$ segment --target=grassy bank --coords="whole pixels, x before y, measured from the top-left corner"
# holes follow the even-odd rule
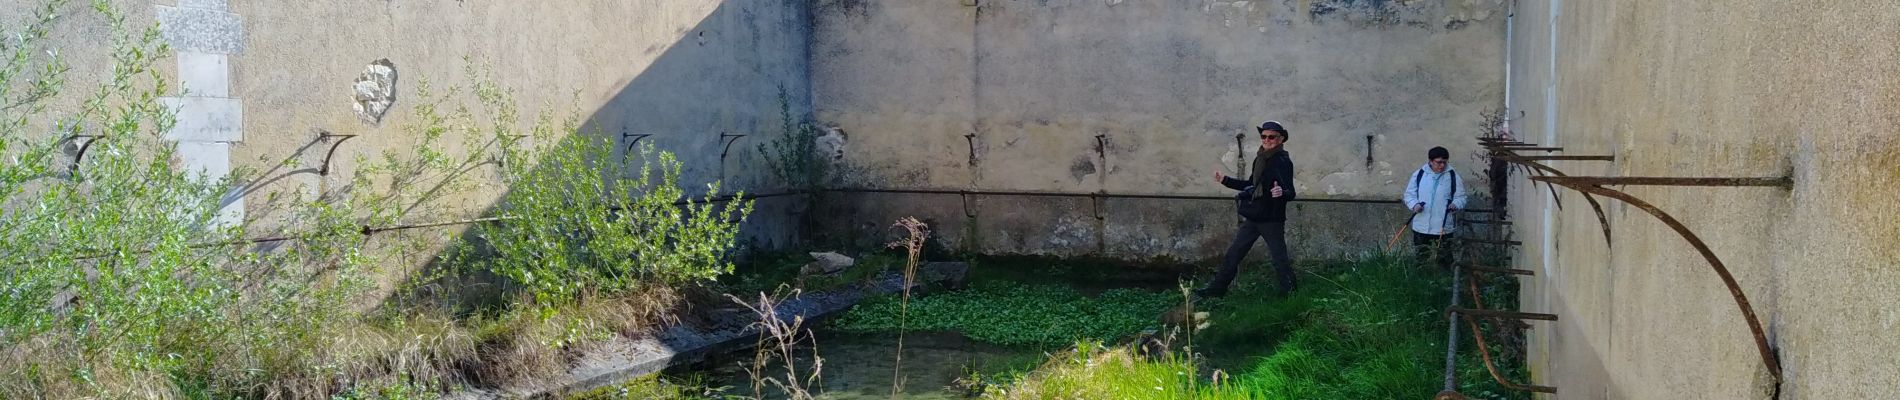
[[[1375,257],[1363,260],[1306,266],[1302,275],[1302,289],[1286,299],[1270,299],[1266,274],[1250,273],[1228,298],[1207,303],[1213,324],[1194,338],[1194,349],[1158,359],[1138,356],[1127,348],[1082,344],[1077,350],[1053,359],[1014,383],[987,391],[985,397],[1013,399],[1100,398],[1326,399],[1426,398],[1442,389],[1445,333],[1444,308],[1450,276],[1436,269],[1415,267],[1402,259]],[[1460,392],[1475,398],[1528,398],[1523,393],[1505,390],[1493,382],[1475,351],[1460,351],[1457,372]],[[1514,304],[1508,285],[1494,285],[1487,304]],[[1522,366],[1511,366],[1512,379],[1523,380]],[[1459,348],[1472,349],[1474,345],[1466,335]],[[1493,353],[1510,350],[1494,344]]]

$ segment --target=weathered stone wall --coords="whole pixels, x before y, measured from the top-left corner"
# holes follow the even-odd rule
[[[1616,162],[1556,162],[1553,166],[1574,175],[1697,177],[1793,177],[1793,188],[1629,186],[1621,188],[1669,213],[1697,234],[1726,265],[1758,314],[1785,372],[1780,399],[1900,398],[1900,315],[1900,159],[1900,45],[1900,3],[1843,1],[1820,6],[1807,3],[1690,1],[1525,1],[1519,2],[1513,35],[1510,105],[1526,114],[1512,126],[1522,140],[1565,147],[1565,154],[1616,156]],[[1540,274],[1524,280],[1523,308],[1561,315],[1560,322],[1532,324],[1533,370],[1539,384],[1558,386],[1560,398],[1705,399],[1767,399],[1771,384],[1739,309],[1720,279],[1685,240],[1642,210],[1613,200],[1606,203],[1614,239],[1606,244],[1594,215],[1575,192],[1562,193],[1563,209],[1555,208],[1546,192],[1519,179],[1512,184],[1517,237],[1525,242],[1517,263]]]
[[[511,90],[512,101],[522,108],[523,128],[541,114],[579,117],[585,132],[621,139],[623,133],[652,135],[639,142],[677,153],[685,165],[684,187],[697,188],[723,178],[727,189],[770,190],[778,188],[763,168],[757,146],[782,134],[781,109],[797,120],[811,115],[806,49],[810,37],[809,15],[803,2],[753,1],[521,2],[406,1],[278,2],[209,0],[181,0],[174,2],[113,1],[134,30],[157,24],[174,54],[158,64],[174,90],[162,101],[180,111],[170,138],[179,141],[181,164],[220,176],[245,167],[256,172],[225,208],[231,217],[269,222],[283,216],[263,207],[258,199],[273,192],[308,198],[358,179],[358,157],[378,158],[385,150],[409,154],[420,140],[415,106],[441,101],[447,108],[476,102],[469,85],[488,82]],[[55,45],[73,61],[74,89],[84,89],[110,75],[102,41],[108,32],[104,21],[81,0],[67,5],[52,37]],[[490,163],[466,172],[487,185],[473,192],[447,196],[439,205],[468,215],[484,212],[504,189],[495,178],[498,168]],[[767,200],[749,227],[760,245],[781,245],[793,239],[796,225],[784,219],[783,201]],[[0,17],[18,21],[43,2],[23,1],[0,6]],[[321,140],[321,133],[358,136],[337,145],[327,177],[317,173],[336,139]],[[450,137],[444,151],[460,152],[460,138]],[[722,134],[744,135],[727,149]],[[423,96],[424,81],[436,99]]]
[[[840,184],[861,187],[1230,195],[1211,179],[1214,169],[1233,173],[1237,161],[1251,160],[1258,141],[1252,127],[1269,118],[1288,125],[1302,198],[1397,199],[1409,174],[1423,163],[1425,150],[1437,144],[1452,149],[1473,193],[1485,190],[1481,167],[1471,162],[1480,111],[1498,107],[1502,90],[1502,3],[1498,1],[1159,1],[1148,0],[950,1],[819,0],[813,6],[812,75],[817,119],[845,131],[847,171]],[[1230,202],[1197,200],[1106,200],[1098,221],[1088,199],[990,197],[973,209],[978,244],[967,246],[984,252],[1192,259],[1215,257],[1231,235],[1234,218]],[[1338,255],[1385,243],[1405,217],[1396,204],[1299,204],[1291,237],[1302,256]],[[887,225],[889,215],[926,214],[967,219],[959,197],[864,194],[839,203],[838,216],[861,228]],[[1244,154],[1236,160],[1238,134]]]

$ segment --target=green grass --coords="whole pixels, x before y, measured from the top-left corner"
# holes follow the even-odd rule
[[[1028,284],[1006,281],[982,281],[963,291],[938,294],[912,299],[909,305],[908,326],[911,331],[957,331],[975,340],[1002,345],[1055,347],[1069,345],[1080,339],[1123,337],[1154,325],[1155,317],[1176,300],[1170,294],[1128,289],[1111,289],[1091,298],[1069,287],[1049,284]],[[895,297],[887,296],[866,300],[833,321],[833,328],[853,332],[895,332],[899,327],[899,300]]]
[[[1375,257],[1357,261],[1303,267],[1301,289],[1286,299],[1270,299],[1265,268],[1253,268],[1226,299],[1205,303],[1214,324],[1195,338],[1195,351],[1208,358],[1148,360],[1121,349],[1083,345],[1079,351],[1050,362],[1013,385],[988,392],[985,397],[1018,399],[1097,398],[1342,399],[1427,398],[1439,391],[1443,381],[1445,322],[1443,308],[1448,298],[1449,275],[1432,268],[1418,268],[1402,259]],[[1463,351],[1458,362],[1459,391],[1474,398],[1529,398],[1525,393],[1504,390],[1492,381],[1475,352]],[[1508,285],[1490,284],[1504,289],[1486,292],[1487,305],[1511,304],[1515,294]],[[1513,380],[1524,381],[1522,365],[1505,365]],[[1461,350],[1473,348],[1468,336],[1461,332]]]

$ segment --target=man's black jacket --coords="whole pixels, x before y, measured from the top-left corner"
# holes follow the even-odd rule
[[[1293,183],[1294,166],[1287,152],[1282,150],[1254,159],[1252,180],[1244,180],[1226,176],[1221,183],[1229,188],[1241,191],[1236,196],[1238,213],[1249,220],[1256,222],[1284,222],[1286,218],[1286,203],[1296,198],[1296,193]],[[1270,192],[1276,183],[1282,190],[1282,197],[1273,198]]]

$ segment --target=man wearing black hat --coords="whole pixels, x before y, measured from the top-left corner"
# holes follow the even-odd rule
[[[1257,128],[1261,141],[1260,149],[1251,169],[1251,179],[1239,179],[1226,176],[1216,169],[1214,173],[1216,180],[1226,187],[1241,191],[1236,197],[1238,212],[1243,218],[1233,242],[1226,252],[1220,270],[1207,286],[1194,290],[1197,296],[1207,298],[1223,296],[1236,275],[1240,263],[1250,250],[1256,239],[1265,239],[1278,277],[1278,293],[1282,298],[1297,288],[1297,284],[1284,235],[1286,218],[1286,203],[1296,197],[1293,178],[1294,166],[1283,146],[1288,137],[1288,132],[1278,121],[1266,121]]]

